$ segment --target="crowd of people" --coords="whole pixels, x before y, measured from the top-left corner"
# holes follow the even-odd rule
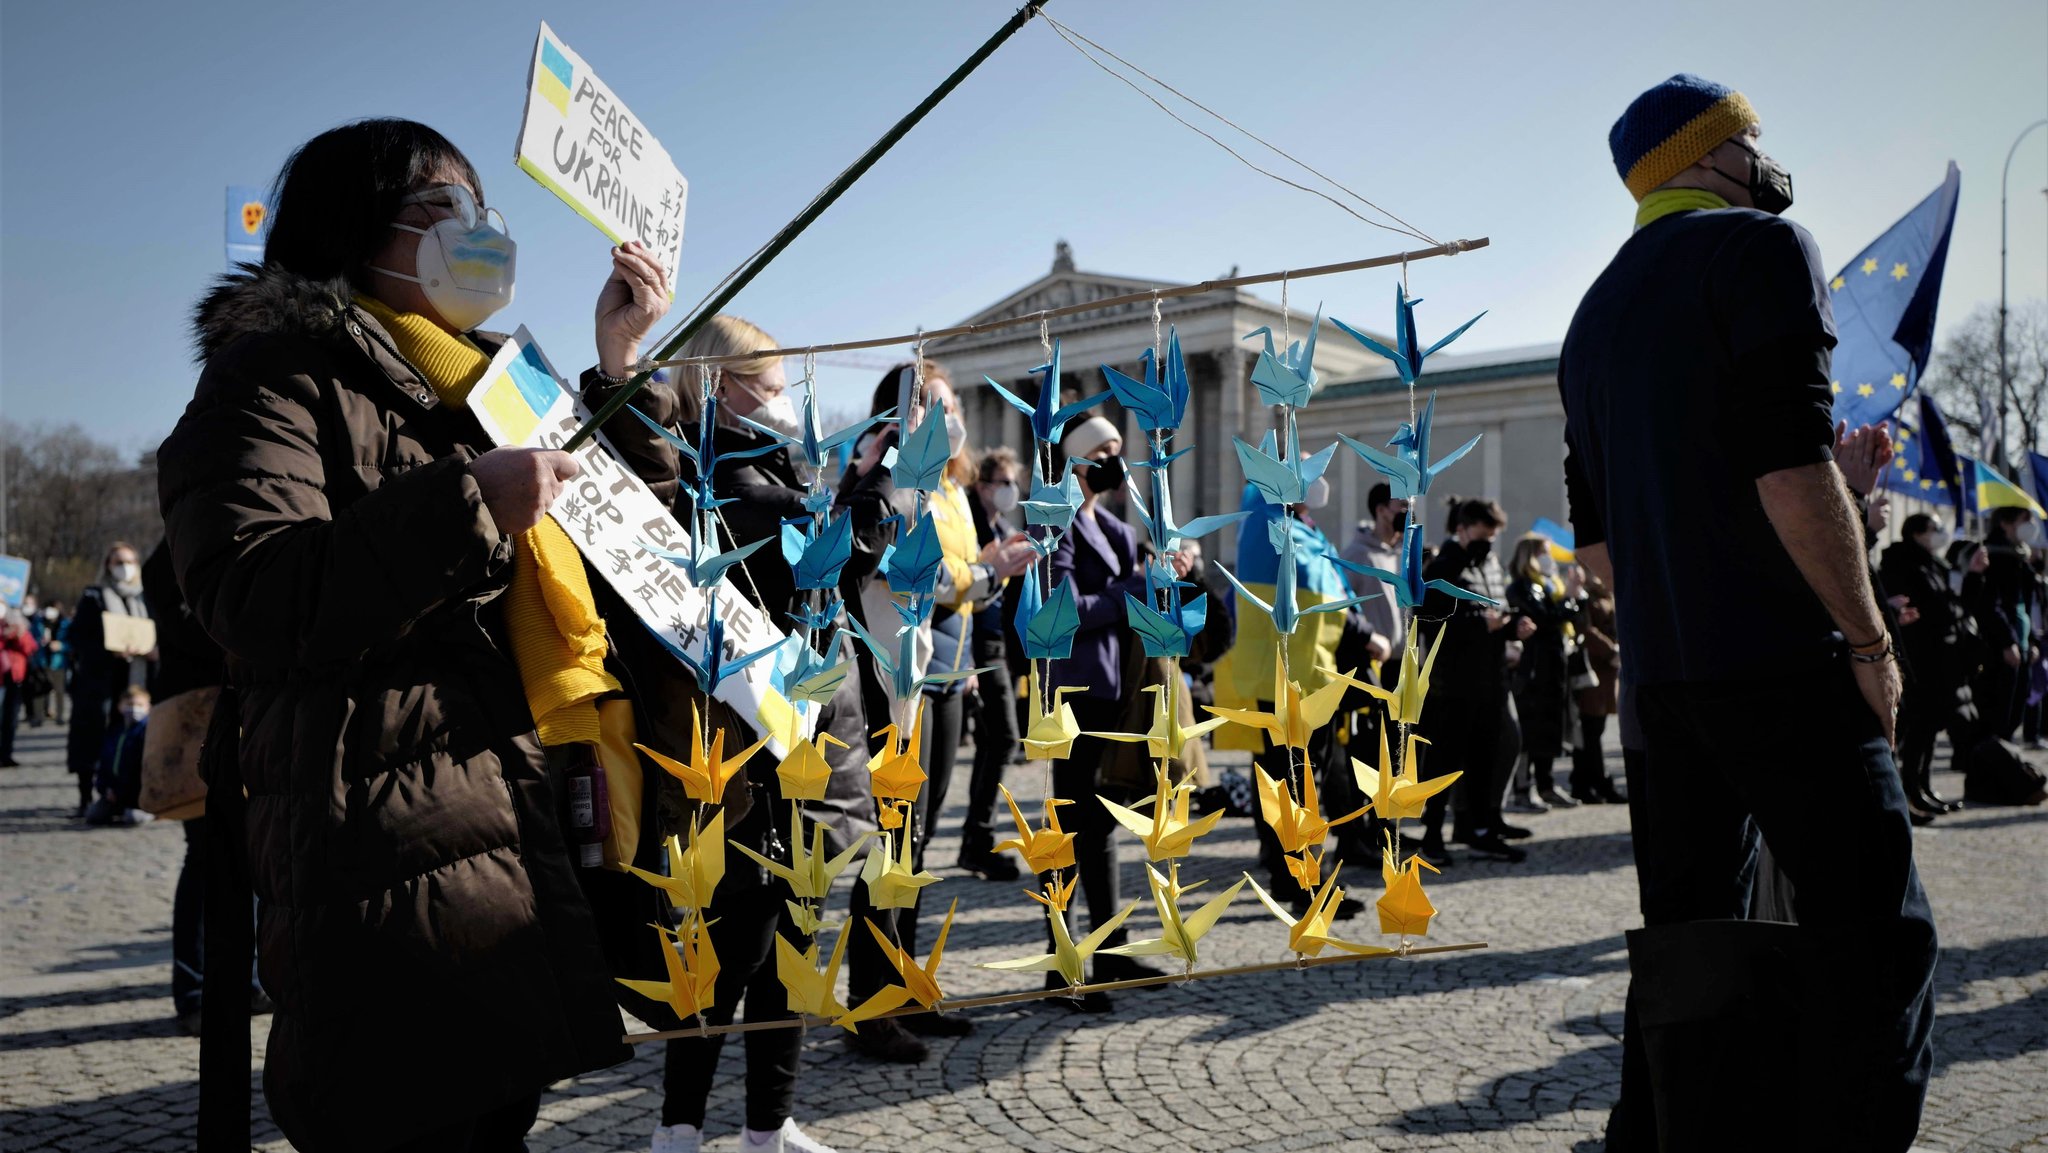
[[[149,563],[118,542],[73,613],[26,604],[0,627],[1,758],[11,765],[15,724],[68,723],[80,819],[137,820],[153,681],[169,695],[207,690],[211,721],[156,740],[169,764],[204,759],[206,814],[190,822],[178,903],[178,1014],[215,1055],[275,998],[264,1090],[283,1132],[303,1149],[518,1150],[548,1083],[623,1060],[618,1007],[664,1030],[685,1024],[671,1005],[618,984],[670,975],[671,894],[619,871],[667,872],[665,841],[711,810],[633,747],[685,750],[701,716],[734,747],[750,721],[709,698],[584,563],[546,511],[580,466],[561,451],[489,446],[465,402],[502,340],[479,327],[511,298],[512,240],[493,224],[476,170],[446,138],[410,121],[371,119],[309,140],[279,174],[264,264],[229,276],[199,305],[202,369],[194,400],[159,454],[166,539]],[[1029,473],[1014,445],[971,445],[947,367],[929,360],[893,368],[874,387],[875,417],[827,493],[854,540],[835,589],[806,600],[775,547],[741,559],[727,586],[779,622],[801,605],[825,626],[896,635],[904,605],[879,572],[916,503],[892,481],[889,450],[928,421],[944,422],[951,459],[929,505],[941,553],[932,612],[906,650],[918,676],[891,676],[865,648],[818,718],[831,778],[822,799],[786,798],[768,754],[756,754],[715,804],[725,838],[772,862],[819,837],[836,854],[877,828],[869,758],[916,740],[926,781],[904,819],[910,868],[922,871],[958,769],[967,777],[957,867],[1005,883],[1023,871],[999,845],[997,798],[1028,718],[1015,583],[1042,561],[1078,610],[1073,650],[1040,689],[1071,705],[1081,736],[1050,767],[1091,928],[1119,911],[1118,827],[1094,797],[1150,794],[1144,749],[1090,735],[1149,728],[1155,687],[1177,679],[1183,708],[1274,708],[1282,668],[1309,694],[1348,681],[1341,704],[1308,740],[1308,764],[1331,815],[1362,806],[1349,760],[1379,746],[1384,709],[1362,686],[1396,688],[1411,626],[1432,661],[1420,774],[1459,780],[1430,799],[1411,849],[1438,870],[1469,857],[1524,862],[1533,830],[1507,820],[1578,805],[1622,803],[1681,842],[1730,809],[1728,801],[1644,772],[1687,734],[1730,728],[1731,697],[1689,688],[1833,659],[1838,677],[1784,689],[1853,703],[1894,639],[1905,676],[1895,778],[1916,823],[1956,808],[1930,781],[1938,735],[1946,732],[1971,801],[2041,801],[2008,742],[2041,740],[2043,580],[2027,512],[1991,509],[1978,542],[1933,513],[1910,516],[1871,573],[1876,591],[1811,594],[1769,527],[1806,506],[1770,487],[1791,473],[1843,478],[1863,521],[1864,568],[1885,524],[1883,429],[1817,435],[1803,395],[1779,402],[1788,432],[1754,439],[1695,496],[1651,485],[1672,507],[1618,509],[1609,471],[1657,476],[1671,458],[1600,456],[1579,402],[1606,387],[1628,347],[1566,345],[1576,544],[1516,530],[1495,500],[1453,497],[1421,510],[1381,482],[1341,550],[1320,523],[1330,484],[1285,507],[1246,487],[1229,568],[1248,589],[1290,582],[1302,607],[1364,597],[1343,611],[1305,615],[1291,636],[1237,603],[1196,540],[1161,558],[1128,523],[1121,425],[1086,414],[1062,429],[1055,460],[1078,477],[1083,500],[1055,548],[1017,515]],[[604,429],[618,456],[689,526],[714,511],[723,549],[773,538],[812,506],[811,467],[780,440],[804,434],[772,335],[722,314],[682,349],[720,363],[647,385]],[[813,929],[771,876],[734,856],[701,919],[720,964],[708,1024],[788,1018],[777,942],[802,951]],[[594,311],[598,359],[579,384],[592,409],[625,387],[669,296],[665,274],[641,246],[617,247]],[[797,1124],[798,1031],[747,1031],[743,1149],[830,1152]],[[850,892],[849,1004],[898,979],[889,948],[918,953],[933,919],[917,902],[884,908],[861,879]],[[1147,658],[1124,621],[1153,561],[1212,597],[1187,658]],[[1209,804],[1256,816],[1252,773],[1294,779],[1288,749],[1235,724],[1213,734],[1213,748],[1250,753],[1242,769],[1191,745],[1179,766]],[[698,1149],[723,1035],[670,1041],[654,1153]],[[1647,213],[1666,179],[1739,206],[1746,186],[1711,173],[1766,170],[1725,90],[1679,86],[1666,103],[1728,110],[1727,145],[1645,187]],[[1735,914],[1685,888],[1710,862],[1651,855],[1637,845],[1650,924]],[[1758,797],[1753,810],[1818,923],[1837,889],[1786,808]],[[849,1042],[878,1061],[923,1062],[929,1039],[974,1029],[955,1014],[867,1021]],[[571,848],[564,779],[607,779],[615,815],[596,868]],[[225,1056],[202,1056],[202,1139],[247,1085]],[[1650,237],[1675,266],[1701,259],[1696,195]],[[1332,859],[1373,871],[1384,832],[1371,817],[1336,827]],[[1270,829],[1257,820],[1260,865],[1276,898],[1309,906]],[[1746,317],[1781,337],[1740,352],[1795,366],[1822,334]],[[1416,555],[1435,586],[1411,619],[1386,581]],[[204,999],[202,954],[242,957],[254,949],[258,980],[246,999],[241,966]],[[1644,580],[1728,612],[1648,615]],[[1772,512],[1729,523],[1715,510],[1753,482]],[[1154,973],[1140,960],[1096,954],[1096,980]],[[461,276],[429,274],[452,243],[484,255]],[[1744,240],[1783,263],[1799,244],[1766,230]],[[1655,542],[1605,530],[1621,523],[1688,527]],[[465,1037],[468,1060],[393,1038]],[[1678,391],[1644,419],[1692,428]],[[718,508],[698,509],[700,461],[713,460]],[[1629,768],[1618,785],[1607,750],[1613,722]],[[204,908],[243,907],[253,892],[256,921],[203,915]],[[1110,1007],[1098,991],[1067,1003],[1080,1012]]]

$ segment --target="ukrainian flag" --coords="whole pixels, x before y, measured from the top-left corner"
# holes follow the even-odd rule
[[[1269,525],[1284,518],[1293,538],[1297,607],[1304,610],[1314,605],[1346,598],[1350,593],[1332,557],[1334,552],[1322,531],[1286,515],[1284,507],[1267,502],[1255,487],[1245,486],[1242,508],[1254,514],[1239,524],[1234,573],[1252,593],[1270,600],[1275,596],[1280,556],[1272,542]],[[1235,643],[1216,664],[1214,686],[1218,706],[1251,709],[1272,695],[1274,664],[1281,640],[1270,619],[1255,607],[1239,605],[1232,607],[1238,630]],[[1343,613],[1302,614],[1288,646],[1289,668],[1304,692],[1313,692],[1333,679],[1325,670],[1336,665],[1336,645],[1342,633]],[[1259,752],[1266,747],[1264,733],[1239,725],[1226,725],[1213,736],[1215,748]],[[1222,606],[1211,605],[1210,612],[1224,611]]]
[[[540,67],[536,69],[535,84],[539,93],[566,116],[573,83],[574,67],[556,44],[544,36],[540,40]]]
[[[559,395],[560,389],[540,358],[536,347],[528,344],[500,375],[486,385],[479,402],[497,423],[509,444],[522,444],[527,440]]]
[[[1975,461],[1974,466],[1974,480],[1977,506],[1980,511],[2003,507],[2027,508],[2036,518],[2048,519],[2048,511],[2021,487],[1981,461]]]

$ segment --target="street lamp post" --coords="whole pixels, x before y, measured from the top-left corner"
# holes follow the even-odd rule
[[[2007,421],[2008,403],[2017,408],[2010,377],[2007,354],[2007,185],[2012,160],[2019,146],[2032,131],[2048,125],[2048,118],[2031,123],[2023,129],[2009,148],[2001,178],[2001,236],[2000,259],[2001,287],[1997,339],[1998,370],[2000,390],[1999,403],[2000,425],[1997,452],[2001,468],[2009,471],[2004,434]]]

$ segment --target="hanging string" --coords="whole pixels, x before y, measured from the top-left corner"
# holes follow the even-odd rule
[[[1164,357],[1164,351],[1161,337],[1162,321],[1162,311],[1159,290],[1155,288],[1152,292],[1151,303],[1151,316],[1153,332],[1153,340],[1152,344],[1155,354],[1155,358]]]
[[[1041,13],[1044,23],[1089,62],[1132,89],[1177,122],[1206,139],[1254,171],[1280,183],[1325,200],[1369,226],[1419,239],[1432,244],[1440,243],[1405,220],[1195,100],[1074,30]],[[1371,210],[1395,222],[1391,225],[1369,218],[1333,196],[1280,175],[1254,163],[1209,132],[1189,122],[1122,73],[1109,66],[1089,51],[1091,47],[1218,121],[1329,184]]]

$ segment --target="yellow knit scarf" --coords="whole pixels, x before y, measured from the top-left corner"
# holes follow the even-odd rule
[[[579,742],[597,744],[601,738],[597,699],[622,687],[603,667],[608,645],[605,625],[597,610],[581,558],[572,540],[552,518],[546,518],[516,538],[513,578],[506,594],[505,614],[515,659],[541,741],[548,746]],[[468,394],[489,367],[489,357],[467,337],[452,335],[418,313],[398,313],[373,298],[358,296],[354,302],[381,324],[405,359],[419,369],[442,402],[456,408],[465,407]]]
[[[1659,219],[1683,211],[1725,209],[1731,206],[1723,197],[1703,189],[1671,188],[1649,192],[1640,202],[1633,227],[1638,230]]]

